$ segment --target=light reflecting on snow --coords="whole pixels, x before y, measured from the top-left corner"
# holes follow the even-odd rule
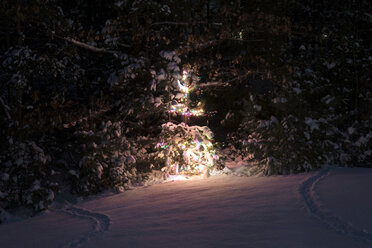
[[[179,181],[190,180],[193,179],[189,176],[185,175],[170,175],[168,180],[171,181]]]
[[[81,209],[92,218],[73,216],[59,210],[69,199],[61,198],[56,207],[42,215],[12,223],[0,224],[0,247],[13,248],[20,247],[24,248],[39,247],[57,248],[64,247],[98,248],[107,247],[201,247],[205,248],[228,247],[249,247],[270,248],[277,247],[326,248],[330,247],[345,248],[371,248],[372,220],[372,199],[369,192],[372,187],[372,169],[358,168],[334,168],[320,180],[317,172],[283,176],[254,176],[250,177],[229,175],[212,176],[204,179],[200,177],[174,176],[170,178],[182,178],[189,181],[177,181],[129,190],[121,194],[101,195],[78,201],[73,207]],[[103,227],[106,223],[102,215],[106,215],[113,220],[108,230],[93,237],[91,235],[102,229],[94,229],[96,225]],[[308,181],[302,192],[298,187]],[[312,205],[316,196],[316,205]]]

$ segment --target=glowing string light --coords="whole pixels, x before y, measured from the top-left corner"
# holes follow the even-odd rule
[[[199,138],[193,137],[193,140],[182,141],[174,140],[168,144],[164,143],[159,143],[157,147],[163,150],[161,158],[169,159],[169,153],[173,156],[181,156],[174,160],[167,160],[167,166],[165,167],[169,174],[182,175],[193,175],[201,173],[214,165],[214,161],[217,157],[215,155],[215,150],[209,138]],[[183,70],[182,81],[177,80],[177,86],[183,94],[183,96],[179,98],[178,102],[174,102],[168,109],[168,113],[177,114],[188,117],[213,116],[217,111],[204,111],[200,102],[199,102],[195,108],[190,108],[188,104],[189,97],[189,93],[196,88],[189,73]],[[200,99],[202,91],[199,87],[196,93],[197,98]]]
[[[186,86],[182,84],[181,83],[179,80],[177,80],[178,84],[178,86],[182,92],[187,93],[185,94],[189,93],[189,88]]]

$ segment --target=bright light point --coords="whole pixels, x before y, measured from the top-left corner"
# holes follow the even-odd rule
[[[191,180],[192,178],[185,175],[169,175],[169,179],[167,180],[172,181],[178,181]]]
[[[181,91],[187,94],[188,92],[189,94],[189,88],[186,86],[182,84],[180,84],[182,83],[178,80],[177,79],[178,85]]]
[[[188,73],[184,70],[183,72],[182,81],[178,80],[177,81],[178,86],[181,92],[185,93],[184,94],[181,98],[177,105],[175,104],[171,105],[169,110],[167,111],[170,113],[181,114],[179,115],[190,117],[194,116],[195,117],[203,116],[213,114],[213,112],[209,112],[205,113],[205,112],[202,108],[200,101],[195,109],[190,109],[188,104],[189,98],[189,92],[194,90],[195,88],[192,83],[190,87],[187,82],[186,82]]]

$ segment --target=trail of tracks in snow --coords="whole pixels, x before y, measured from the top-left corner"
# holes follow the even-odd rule
[[[79,208],[74,207],[71,207],[67,208],[62,210],[62,211],[67,214],[75,218],[86,219],[91,220],[94,224],[94,229],[91,231],[82,236],[75,239],[67,244],[68,245],[63,246],[63,248],[72,248],[80,246],[83,243],[100,233],[102,233],[108,230],[110,225],[110,221],[109,217],[103,214],[91,212],[87,210]]]
[[[317,174],[309,178],[301,184],[299,190],[305,202],[305,204],[311,214],[317,218],[329,227],[336,231],[336,232],[350,237],[357,241],[362,242],[368,244],[372,244],[372,235],[366,231],[361,230],[335,216],[329,211],[322,206],[319,201],[314,190],[316,184],[325,177],[330,174],[330,169],[327,168],[322,170]]]

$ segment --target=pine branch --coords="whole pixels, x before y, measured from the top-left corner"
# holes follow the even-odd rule
[[[186,26],[191,25],[194,23],[182,22],[165,21],[163,22],[156,22],[151,24],[150,26],[163,25],[181,25]],[[200,22],[196,22],[196,24],[208,24],[217,26],[221,26],[224,24],[220,23],[214,23]]]
[[[226,83],[220,82],[208,82],[206,83],[202,83],[197,85],[200,87],[207,87],[214,86],[223,87],[230,86]]]
[[[131,48],[132,46],[127,44],[121,43],[117,43],[118,45],[126,48]]]
[[[217,40],[213,40],[203,43],[199,44],[195,44],[192,46],[187,46],[177,49],[177,53],[180,54],[188,53],[194,51],[194,50],[203,49],[211,46],[216,45],[221,42],[229,40],[232,41],[252,42],[261,42],[265,40],[261,39],[251,40],[246,40],[239,38],[224,38],[222,39]]]
[[[236,77],[225,82],[226,84],[230,85],[232,82],[237,81],[242,81],[242,80],[247,78],[248,77],[252,74],[255,73],[249,70],[248,72],[247,72],[243,75]]]
[[[89,116],[82,117],[76,120],[69,123],[66,123],[62,124],[64,128],[71,128],[75,126],[80,123],[81,123],[90,119],[96,118],[101,115],[110,111],[111,111],[113,106],[109,106],[108,108],[103,109],[89,113]]]
[[[189,46],[181,47],[177,49],[177,54],[181,54],[188,53],[195,50],[199,49],[203,49],[216,44],[222,41],[223,40],[214,40],[199,44],[194,44],[193,46]]]
[[[186,26],[190,24],[186,22],[175,22],[169,21],[165,21],[163,22],[156,22],[151,24],[150,26],[163,25],[182,25]]]
[[[96,52],[102,52],[107,53],[114,54],[115,52],[107,50],[103,48],[98,48],[88,44],[84,43],[81,42],[73,39],[69,37],[63,37],[63,39],[71,43],[83,48]]]
[[[237,77],[231,79],[225,82],[212,82],[202,83],[197,86],[202,87],[211,87],[209,86],[224,87],[231,86],[231,83],[235,81],[241,81],[245,79],[250,75],[254,73],[255,72],[249,71],[243,75],[241,75]]]
[[[0,97],[0,104],[1,104],[8,119],[11,119],[11,117],[9,113],[10,108],[9,107],[9,106],[5,104],[1,96]]]
[[[53,32],[53,36],[66,41],[77,46],[94,52],[101,53],[107,53],[112,55],[116,57],[121,57],[124,55],[119,52],[103,48],[99,48],[88,44],[81,42],[70,37],[64,37],[57,35],[54,33]],[[130,45],[125,45],[127,47]],[[124,47],[124,44],[122,44],[123,45]]]

